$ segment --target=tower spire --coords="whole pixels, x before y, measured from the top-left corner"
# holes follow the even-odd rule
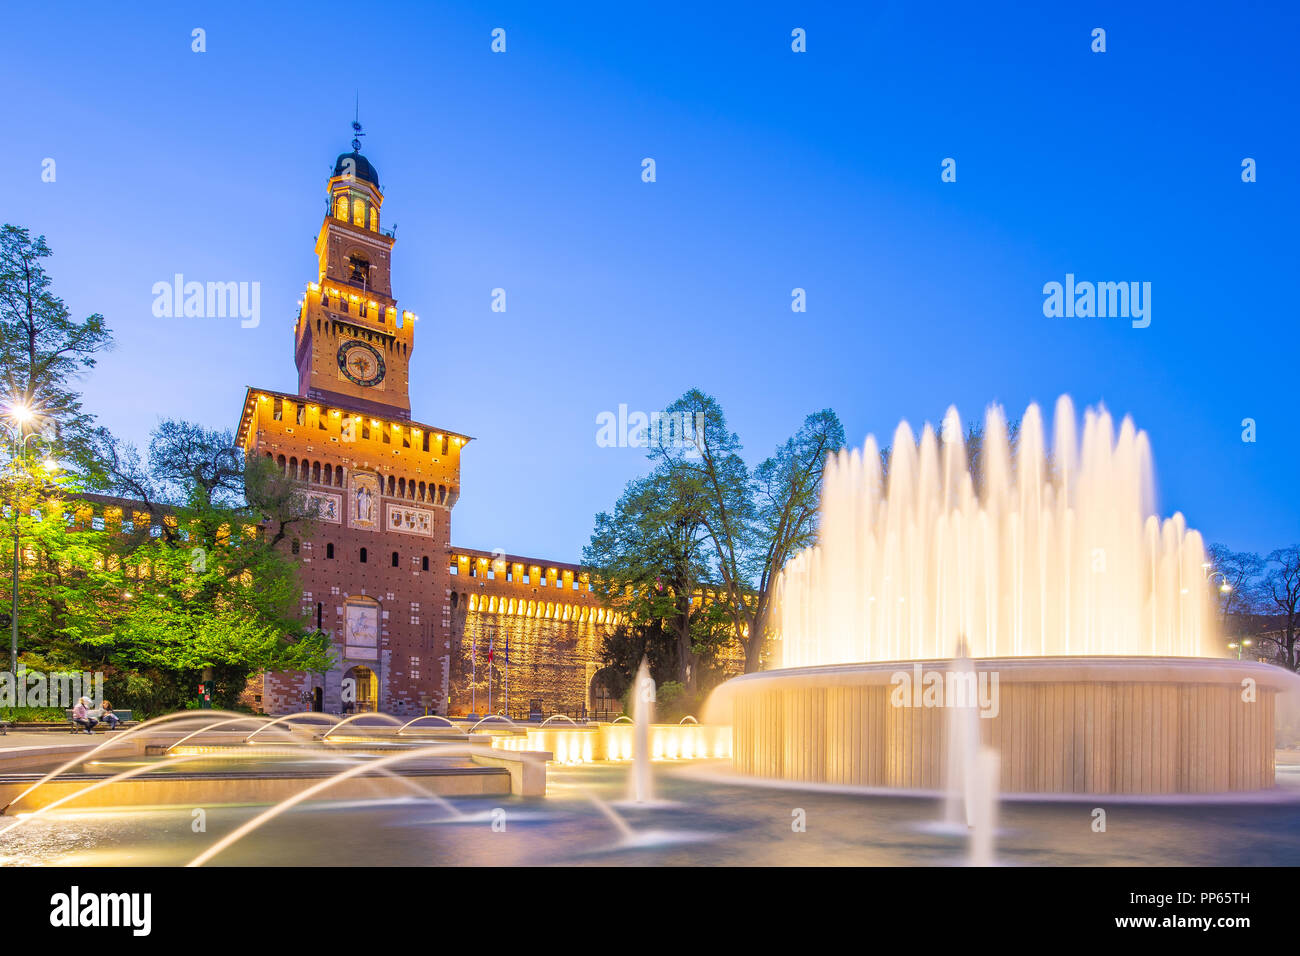
[[[354,152],[359,152],[361,145],[360,138],[365,135],[362,131],[362,127],[359,121],[359,90],[356,95],[354,116],[354,120],[351,125],[354,132],[354,137],[351,143],[352,148]]]

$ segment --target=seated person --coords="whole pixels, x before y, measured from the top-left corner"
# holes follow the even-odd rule
[[[78,701],[77,705],[73,708],[72,719],[73,723],[85,729],[86,734],[92,733],[92,728],[96,725],[97,721],[89,715],[88,709],[91,702],[89,698],[83,696]]]
[[[99,720],[108,725],[110,730],[116,730],[120,721],[113,711],[111,703],[106,700],[101,704]]]

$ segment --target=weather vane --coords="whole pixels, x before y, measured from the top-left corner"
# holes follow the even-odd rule
[[[359,152],[361,144],[360,139],[365,135],[362,131],[362,127],[359,121],[359,93],[357,94],[354,116],[354,120],[351,124],[354,132],[354,137],[351,144],[354,152]]]

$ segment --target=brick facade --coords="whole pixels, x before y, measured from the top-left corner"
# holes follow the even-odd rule
[[[327,674],[272,673],[250,688],[248,699],[267,713],[282,714],[319,707],[330,712],[345,710],[345,686],[366,707],[395,714],[486,712],[488,683],[493,683],[493,711],[501,712],[507,682],[511,714],[522,715],[538,704],[544,712],[594,712],[610,706],[591,689],[602,636],[613,623],[573,565],[451,547],[451,515],[460,495],[460,459],[470,436],[411,420],[408,379],[417,317],[398,310],[391,283],[391,252],[395,239],[378,227],[383,198],[373,166],[356,153],[341,155],[329,183],[330,205],[316,243],[319,276],[307,286],[295,326],[295,362],[300,376],[297,394],[249,388],[237,433],[247,455],[263,455],[303,483],[318,516],[292,546],[300,562],[303,616],[332,636],[339,664]]]

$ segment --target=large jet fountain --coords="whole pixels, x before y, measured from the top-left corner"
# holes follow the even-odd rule
[[[1286,674],[1265,664],[1222,660],[1203,542],[1178,513],[1162,521],[1157,517],[1149,439],[1126,418],[1117,428],[1106,410],[1087,410],[1080,433],[1072,403],[1064,396],[1057,403],[1050,450],[1042,413],[1032,404],[1014,429],[998,406],[990,407],[980,437],[968,447],[955,409],[949,409],[938,435],[927,424],[918,440],[905,422],[897,429],[886,463],[873,437],[859,451],[841,452],[827,463],[818,545],[792,559],[779,579],[779,669],[737,678],[720,687],[715,707],[730,708],[735,765],[744,772],[783,779],[925,789],[941,788],[948,741],[945,707],[979,705],[981,745],[1000,751],[1002,790],[1029,792],[1130,793],[1213,792],[1273,786],[1274,700]],[[961,647],[974,659],[974,674],[947,665]]]

